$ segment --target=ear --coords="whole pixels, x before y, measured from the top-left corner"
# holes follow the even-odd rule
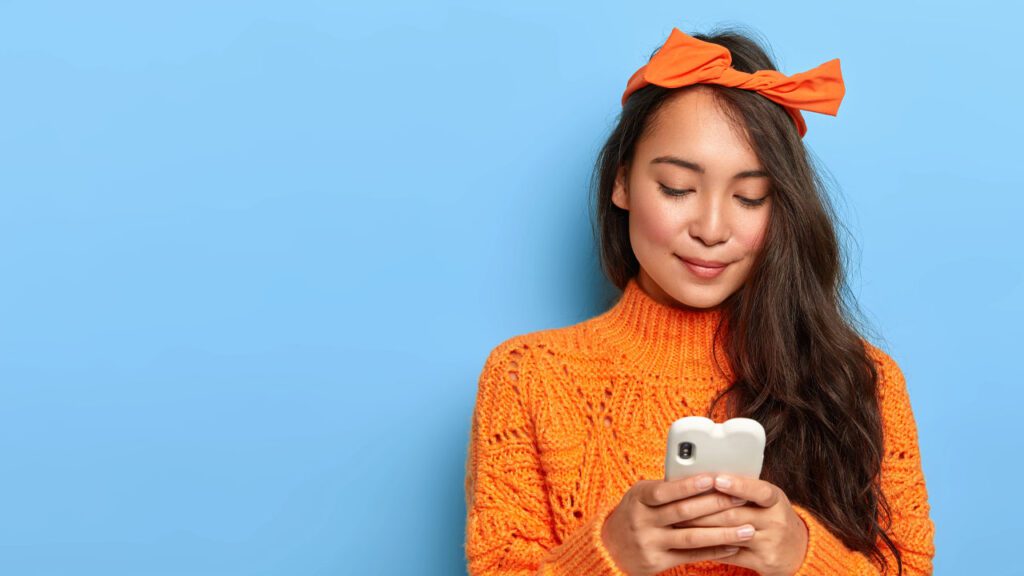
[[[615,181],[613,185],[613,190],[611,198],[612,202],[618,207],[627,211],[629,210],[629,198],[627,181],[628,177],[628,172],[625,165],[621,165],[618,169]]]

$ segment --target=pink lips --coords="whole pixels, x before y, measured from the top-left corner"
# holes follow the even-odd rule
[[[714,278],[721,274],[727,268],[728,263],[678,257],[693,274],[699,277],[707,279]]]

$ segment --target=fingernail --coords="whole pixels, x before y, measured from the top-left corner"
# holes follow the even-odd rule
[[[697,487],[701,489],[705,489],[711,487],[712,483],[712,479],[709,477],[703,477],[698,479],[696,483]]]
[[[752,527],[744,527],[737,530],[737,536],[744,539],[748,538],[754,535],[755,529]]]
[[[731,496],[731,502],[736,505],[742,504],[746,502],[746,500],[745,499],[733,496],[732,498]]]
[[[724,488],[729,488],[732,484],[731,480],[723,476],[716,477],[716,482],[717,486]]]
[[[723,548],[723,552],[726,554],[731,554],[736,553],[739,549],[739,547],[729,546]]]

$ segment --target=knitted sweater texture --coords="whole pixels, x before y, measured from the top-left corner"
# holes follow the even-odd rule
[[[713,397],[729,385],[732,375],[721,336],[716,349],[712,346],[720,309],[678,309],[653,300],[633,278],[610,310],[578,324],[510,337],[491,351],[480,374],[466,461],[465,488],[467,511],[465,550],[469,575],[625,576],[600,539],[605,519],[631,485],[642,479],[663,479],[667,431],[673,420],[690,415],[706,415]],[[902,371],[887,353],[863,340],[880,373],[879,398],[884,428],[884,454],[880,482],[892,510],[891,538],[901,551],[905,576],[932,574],[934,528],[920,458],[916,425]],[[793,508],[808,528],[808,548],[798,575],[873,575],[882,573],[866,555],[848,548],[814,512],[794,502]],[[661,575],[755,575],[751,569],[707,560],[673,567]],[[712,416],[717,423],[728,418],[721,400]],[[882,543],[892,575],[897,561]]]

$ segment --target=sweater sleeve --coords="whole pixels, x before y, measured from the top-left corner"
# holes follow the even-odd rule
[[[531,349],[512,340],[501,344],[490,353],[480,376],[472,421],[466,466],[465,489],[467,512],[465,551],[470,576],[564,576],[584,574],[598,576],[624,576],[604,546],[601,537],[603,523],[613,506],[603,506],[579,523],[576,529],[561,539],[557,536],[536,445],[532,418],[529,411],[528,388],[530,380],[528,361]]]
[[[893,522],[887,534],[900,551],[904,576],[931,575],[933,570],[934,544],[934,529],[922,467],[916,425],[903,372],[893,359],[877,348],[868,343],[869,355],[873,356],[880,369],[879,397],[884,429],[884,456],[881,471],[881,487],[890,505]],[[860,575],[877,575],[883,572],[867,555],[850,549],[813,513],[802,505],[793,504],[793,508],[806,524],[808,531],[808,546],[803,564],[795,574],[801,576],[841,574]],[[897,562],[889,546],[879,537],[877,545],[888,561],[889,573],[896,574]]]

